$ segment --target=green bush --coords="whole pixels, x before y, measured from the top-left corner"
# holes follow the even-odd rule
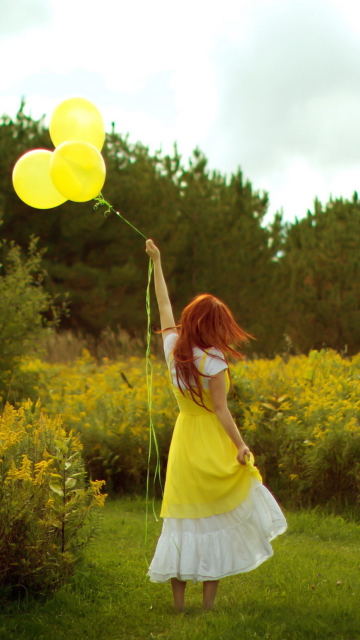
[[[59,417],[50,417],[42,410],[39,402],[35,405],[29,401],[24,406],[17,410],[8,403],[0,420],[0,594],[4,597],[30,592],[43,594],[53,591],[69,579],[85,545],[93,535],[96,522],[92,516],[93,508],[103,505],[106,496],[100,492],[104,481],[90,481],[90,486],[85,486],[84,464],[81,457],[82,446],[77,435],[66,433]]]
[[[332,351],[311,352],[308,356],[291,357],[286,364],[280,356],[273,360],[261,360],[241,363],[234,368],[233,375],[235,393],[233,411],[249,445],[253,450],[265,482],[290,506],[313,506],[319,504],[331,504],[335,507],[360,506],[360,355],[345,359]]]
[[[37,359],[25,359],[21,371],[33,378],[35,391],[50,415],[61,414],[66,428],[80,434],[87,471],[90,476],[105,478],[110,489],[117,493],[129,493],[144,490],[148,473],[149,425],[148,392],[145,371],[145,360],[137,357],[122,358],[112,363],[105,358],[100,366],[85,350],[83,356],[71,364],[49,364]],[[164,478],[170,439],[177,413],[177,405],[169,384],[164,363],[153,358],[152,393],[152,415],[156,430],[160,464]],[[157,461],[156,449],[152,441],[152,446],[149,469],[152,483]]]
[[[41,267],[42,253],[37,251],[36,247],[37,241],[32,237],[26,259],[22,257],[20,248],[12,243],[0,242],[0,284],[0,406],[8,397],[12,400],[23,393],[22,389],[17,389],[18,384],[27,386],[23,374],[21,382],[18,375],[18,366],[20,359],[31,351],[34,345],[47,328],[43,313],[48,312],[52,317],[52,321],[48,320],[47,325],[53,325],[57,320],[56,310],[52,306],[52,298],[42,287],[44,273]]]
[[[280,357],[270,360],[243,361],[232,366],[233,392],[229,395],[232,411],[247,443],[252,449],[266,485],[288,506],[307,506],[330,503],[341,508],[360,504],[360,356],[344,358],[332,351],[314,352],[307,356],[293,356],[286,362]],[[130,492],[144,489],[148,469],[149,421],[144,359],[131,357],[97,364],[87,353],[70,365],[54,365],[31,359],[23,362],[22,369],[36,380],[36,392],[51,415],[61,414],[67,429],[79,432],[89,474],[98,477],[104,477],[116,492]],[[152,415],[159,446],[159,455],[163,478],[173,426],[178,412],[169,384],[165,364],[153,359]],[[152,476],[156,463],[155,450],[152,446],[150,470]]]

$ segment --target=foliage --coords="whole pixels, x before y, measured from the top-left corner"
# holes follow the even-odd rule
[[[256,190],[240,169],[229,177],[209,170],[206,157],[197,148],[185,166],[175,146],[172,154],[152,153],[141,143],[133,144],[113,128],[107,135],[103,152],[107,167],[104,197],[147,237],[151,237],[161,246],[165,271],[176,318],[194,295],[207,291],[225,300],[242,326],[256,338],[249,347],[249,354],[271,357],[284,351],[286,338],[292,345],[292,353],[308,353],[311,349],[332,348],[352,355],[360,351],[359,233],[360,205],[356,192],[350,201],[340,198],[323,205],[316,199],[313,211],[300,220],[285,226],[279,213],[267,224],[268,194]],[[121,329],[140,340],[146,336],[145,289],[147,278],[147,262],[143,239],[114,214],[106,216],[91,203],[69,202],[50,210],[35,210],[20,201],[11,185],[11,171],[18,157],[28,149],[53,147],[43,120],[36,121],[25,115],[23,103],[15,119],[4,116],[0,121],[0,209],[3,213],[3,237],[15,242],[23,249],[28,246],[30,236],[39,237],[39,248],[47,250],[42,262],[47,272],[46,289],[52,296],[62,296],[68,291],[70,315],[61,319],[61,328],[89,334],[97,341],[104,331]],[[151,312],[158,313],[153,299]]]
[[[360,356],[345,360],[335,353],[324,350],[320,352],[312,351],[308,357],[302,356],[291,357],[287,363],[279,357],[272,361],[262,360],[242,363],[234,368],[233,376],[235,395],[233,406],[235,415],[243,428],[248,445],[252,448],[265,480],[288,505],[303,506],[328,503],[342,507],[360,504],[359,482],[360,478]]]
[[[196,148],[187,168],[183,164],[175,146],[173,155],[152,154],[140,143],[133,144],[113,130],[107,135],[103,153],[108,168],[104,197],[133,224],[148,237],[152,237],[161,247],[176,315],[193,296],[206,290],[225,299],[247,330],[257,335],[256,352],[272,354],[282,340],[283,327],[277,310],[275,280],[278,266],[274,260],[282,242],[280,216],[269,228],[263,225],[268,203],[267,195],[254,191],[250,182],[239,171],[228,180],[219,173],[209,171],[206,158]],[[36,146],[48,148],[51,144],[42,120],[37,122],[25,116],[23,104],[15,120],[5,117],[0,122],[0,205],[4,212],[4,236],[25,248],[30,233],[39,237],[40,247],[47,249],[44,262],[48,276],[46,282],[47,290],[53,295],[69,292],[71,314],[62,320],[62,328],[80,329],[97,337],[108,327],[113,330],[120,326],[134,336],[144,336],[146,323],[144,293],[147,276],[147,258],[144,251],[144,241],[114,214],[105,217],[100,210],[94,211],[93,204],[68,202],[51,210],[35,210],[20,201],[11,186],[11,169],[21,153]],[[270,326],[276,316],[276,332]]]
[[[12,243],[8,244],[4,242],[0,243],[0,252],[3,262],[0,273],[0,338],[1,348],[0,371],[0,402],[1,395],[6,396],[12,383],[12,379],[20,358],[28,353],[34,344],[44,332],[46,324],[42,315],[45,311],[51,313],[52,302],[50,294],[44,291],[42,285],[44,274],[41,264],[42,253],[37,250],[37,240],[31,237],[26,260],[22,258],[20,248]],[[48,326],[53,325],[58,320],[56,312],[52,319],[47,322]]]
[[[70,636],[92,640],[137,640],[158,638],[164,640],[231,640],[260,638],[264,640],[348,640],[357,638],[360,622],[358,566],[359,526],[338,517],[322,515],[318,512],[286,513],[290,530],[273,543],[275,553],[273,558],[254,571],[221,580],[216,609],[210,613],[201,611],[201,584],[187,586],[187,608],[184,614],[173,615],[171,585],[150,584],[146,576],[147,565],[144,554],[149,562],[162,526],[151,517],[148,524],[149,544],[144,548],[145,504],[139,500],[119,499],[106,502],[100,525],[99,536],[85,553],[85,562],[79,567],[72,580],[46,602],[24,601],[20,611],[17,603],[0,612],[0,637],[5,640],[14,636],[18,640],[69,640]]]
[[[233,392],[231,407],[246,441],[253,450],[265,482],[283,502],[289,505],[339,504],[339,508],[359,504],[360,454],[360,356],[345,360],[333,352],[311,352],[310,357],[292,356],[286,363],[283,359],[244,361],[232,366]],[[90,473],[111,480],[115,491],[131,491],[144,488],[148,464],[147,455],[149,438],[145,360],[133,357],[112,363],[106,360],[99,366],[86,354],[72,365],[50,365],[37,360],[24,361],[23,370],[37,378],[36,391],[51,414],[62,414],[67,428],[79,430],[84,447],[85,460]],[[159,443],[161,467],[164,474],[172,429],[176,416],[176,407],[168,382],[165,366],[154,359],[153,419]],[[155,470],[155,455],[153,450],[149,469]]]
[[[35,394],[40,396],[48,411],[54,415],[61,414],[66,428],[79,431],[84,448],[83,454],[90,477],[105,477],[116,492],[129,492],[144,488],[147,475],[149,440],[149,422],[144,359],[136,357],[121,359],[113,363],[104,358],[102,365],[98,366],[85,349],[83,356],[72,365],[61,364],[53,365],[30,359],[23,363],[23,370],[26,376],[33,376]],[[165,470],[169,443],[174,421],[176,404],[170,389],[163,364],[153,359],[153,372],[152,416],[156,425],[161,425],[157,435],[162,471],[163,475]],[[153,448],[150,466],[153,472],[156,462],[156,452]]]
[[[309,212],[306,218],[296,222],[288,230],[282,266],[283,277],[288,284],[288,294],[284,299],[284,304],[287,309],[287,332],[300,351],[307,354],[310,349],[320,349],[325,346],[351,355],[360,352],[360,204],[356,191],[352,200],[348,201],[342,199],[332,200],[324,206],[316,199],[313,213]]]
[[[84,467],[81,457],[82,446],[78,437],[72,433],[66,434],[59,417],[50,417],[41,409],[39,401],[35,406],[29,401],[17,411],[8,403],[0,419],[0,591],[2,597],[32,592],[40,594],[55,590],[69,579],[85,545],[93,534],[94,528],[90,517],[94,507],[103,505],[106,496],[100,492],[104,481],[94,480],[86,488]]]

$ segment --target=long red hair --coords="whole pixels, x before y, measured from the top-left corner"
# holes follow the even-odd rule
[[[184,385],[185,389],[189,391],[194,402],[200,406],[204,406],[201,378],[205,375],[200,373],[194,362],[193,348],[197,347],[203,350],[213,347],[221,351],[223,355],[222,359],[228,364],[228,355],[240,359],[244,356],[231,345],[240,345],[253,337],[239,327],[235,321],[230,310],[222,301],[210,294],[197,295],[184,309],[181,316],[178,337],[173,351],[173,355],[178,385],[183,394],[180,382]]]

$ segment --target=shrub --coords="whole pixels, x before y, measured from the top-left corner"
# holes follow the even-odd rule
[[[272,361],[262,360],[242,363],[234,368],[233,378],[235,391],[234,412],[243,428],[247,442],[254,452],[266,482],[289,504],[296,506],[306,506],[329,503],[342,506],[360,504],[360,355],[347,360],[332,351],[311,352],[308,356],[291,357],[286,365],[280,357]]]
[[[276,496],[290,506],[307,506],[332,502],[342,506],[359,504],[360,456],[360,356],[344,359],[334,352],[321,351],[305,356],[292,356],[286,364],[283,359],[244,361],[232,366],[233,392],[230,396],[231,408],[245,438],[254,453],[265,483],[273,490]],[[148,469],[149,423],[144,359],[133,357],[110,363],[106,360],[99,366],[86,352],[82,358],[70,365],[50,365],[37,360],[25,360],[22,368],[36,379],[36,391],[51,414],[63,414],[65,428],[78,430],[84,447],[84,454],[89,474],[111,480],[114,491],[129,492],[144,488]],[[170,389],[165,364],[153,359],[153,418],[157,436],[163,478],[171,435],[177,412],[176,402]],[[153,447],[149,469],[154,473],[156,458]]]
[[[52,300],[50,295],[44,291],[42,284],[44,273],[41,267],[42,253],[36,250],[37,242],[33,237],[30,242],[27,258],[23,259],[20,248],[12,243],[0,242],[0,269],[0,339],[1,347],[0,370],[0,405],[9,395],[10,389],[12,393],[12,399],[17,390],[15,376],[20,359],[30,352],[34,344],[45,331],[45,322],[42,314],[50,311]],[[56,324],[56,313],[53,319],[49,324]]]
[[[79,432],[83,446],[83,455],[90,477],[105,477],[108,486],[118,493],[141,491],[145,488],[148,469],[153,477],[157,457],[155,447],[152,447],[150,463],[148,468],[149,430],[149,418],[145,369],[145,360],[136,356],[110,363],[105,357],[99,366],[85,349],[82,357],[70,365],[60,364],[54,365],[31,359],[24,361],[22,369],[27,375],[33,377],[35,391],[51,415],[61,414],[66,428]],[[164,477],[170,439],[176,416],[176,402],[169,386],[164,363],[153,358],[153,377],[152,414],[156,429],[161,470]]]
[[[95,522],[91,515],[95,507],[103,505],[106,496],[100,492],[104,481],[92,481],[86,488],[84,466],[81,456],[82,446],[78,437],[72,433],[66,434],[59,417],[50,417],[41,408],[39,401],[36,405],[29,401],[17,411],[8,403],[0,420],[0,592],[3,596],[26,592],[45,593],[54,590],[67,581],[81,555],[82,549],[94,533]]]

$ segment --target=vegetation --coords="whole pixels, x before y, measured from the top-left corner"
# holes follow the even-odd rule
[[[352,201],[334,200],[323,206],[316,199],[313,213],[308,212],[308,216],[289,227],[282,262],[283,276],[289,284],[284,301],[286,309],[287,329],[292,341],[303,354],[314,348],[329,347],[352,354],[360,351],[360,204],[356,192]]]
[[[21,256],[20,248],[12,243],[0,242],[0,255],[3,264],[0,265],[0,334],[1,351],[0,366],[0,400],[6,398],[11,390],[16,390],[16,374],[21,357],[30,352],[43,334],[46,324],[43,314],[48,313],[48,316],[52,316],[52,302],[51,297],[42,286],[44,274],[41,264],[42,253],[36,250],[36,241],[31,237],[27,255],[25,259]],[[58,319],[56,314],[46,322],[48,326],[54,325]]]
[[[18,199],[11,185],[11,170],[19,155],[34,147],[53,148],[44,124],[25,115],[23,104],[14,121],[5,116],[0,120],[0,211],[3,215],[0,278],[0,606],[0,638],[67,640],[69,635],[108,640],[155,638],[226,640],[257,637],[284,640],[356,638],[359,628],[358,547],[359,525],[341,518],[302,511],[288,514],[290,531],[275,543],[276,557],[252,573],[222,582],[218,610],[209,614],[200,611],[197,587],[190,586],[188,615],[172,616],[170,588],[149,584],[144,574],[160,530],[160,522],[143,522],[149,506],[140,501],[116,500],[106,505],[96,541],[89,547],[96,525],[92,515],[104,504],[103,477],[112,493],[144,492],[148,472],[156,469],[155,449],[148,460],[149,423],[144,359],[128,348],[125,336],[136,337],[138,347],[145,337],[145,290],[147,262],[142,241],[114,216],[106,217],[90,203],[67,203],[53,210],[33,210]],[[359,505],[360,455],[360,348],[360,297],[359,270],[360,204],[356,192],[351,202],[339,199],[323,205],[318,201],[304,219],[285,226],[280,214],[266,227],[267,194],[255,191],[240,170],[229,178],[208,171],[206,157],[197,149],[186,168],[174,147],[173,156],[152,155],[141,143],[132,144],[113,130],[107,137],[104,151],[108,172],[104,196],[134,224],[161,245],[167,278],[176,313],[197,293],[208,291],[226,300],[245,329],[256,337],[247,354],[258,357],[232,366],[233,389],[231,407],[268,486],[285,506],[298,509],[326,504],[327,509],[356,512]],[[33,345],[43,341],[45,324],[54,323],[53,300],[60,306],[70,293],[70,314],[61,318],[61,329],[71,329],[69,347],[79,356],[75,335],[79,331],[92,340],[92,356],[86,350],[71,364],[67,363],[59,337],[60,361],[54,364],[34,357]],[[163,363],[153,357],[153,416],[163,477],[176,409]],[[104,343],[117,349],[116,360],[105,358]],[[54,594],[39,604],[33,596]],[[150,546],[142,544],[146,528]]]
[[[360,406],[359,398],[360,384],[360,355],[345,360],[333,351],[311,352],[308,357],[302,356],[290,357],[286,364],[280,356],[272,361],[260,360],[242,363],[234,369],[233,375],[235,396],[233,406],[238,423],[243,428],[248,444],[254,451],[264,479],[285,502],[294,506],[313,506],[327,503],[344,509],[348,504],[359,506]]]
[[[146,577],[147,563],[151,558],[161,526],[151,518],[148,525],[149,536],[148,547],[144,548],[145,504],[140,500],[118,500],[106,503],[102,513],[99,535],[85,553],[85,560],[71,581],[46,602],[36,603],[30,598],[21,607],[14,604],[1,609],[0,618],[0,638],[22,640],[67,640],[71,636],[93,640],[141,640],[145,638],[167,640],[235,640],[240,636],[246,640],[257,638],[276,640],[345,640],[357,638],[360,625],[358,565],[359,526],[342,518],[306,512],[286,513],[290,531],[274,541],[275,556],[251,573],[224,579],[220,584],[217,608],[214,612],[202,612],[200,585],[189,585],[186,613],[173,615],[171,586],[151,584]]]
[[[133,144],[113,130],[107,135],[104,150],[108,173],[103,194],[108,201],[148,237],[153,237],[162,248],[165,269],[176,316],[194,294],[207,291],[219,296],[229,304],[238,320],[256,339],[249,348],[249,353],[270,357],[283,352],[290,341],[293,354],[326,347],[353,354],[360,350],[359,244],[360,220],[360,205],[356,192],[351,202],[339,199],[323,205],[316,200],[314,208],[304,219],[284,226],[280,214],[267,226],[264,222],[268,206],[268,195],[255,190],[240,170],[228,178],[208,170],[206,158],[196,149],[187,167],[175,149],[172,155],[152,154],[141,143]],[[31,234],[38,238],[40,249],[46,248],[43,264],[47,272],[46,291],[60,299],[68,291],[70,299],[70,315],[62,318],[61,327],[91,334],[96,340],[106,330],[124,329],[133,336],[144,337],[146,329],[144,294],[147,278],[147,262],[142,238],[114,215],[105,217],[100,210],[94,211],[93,203],[67,203],[51,210],[35,210],[22,203],[16,195],[11,184],[11,168],[22,153],[36,147],[53,148],[43,121],[35,121],[25,115],[23,104],[15,120],[4,116],[0,121],[0,209],[4,213],[3,238],[16,242],[25,251]]]
[[[35,406],[29,401],[17,411],[8,403],[0,419],[0,600],[4,597],[23,596],[31,592],[40,595],[53,591],[69,579],[85,545],[93,534],[90,513],[94,507],[103,505],[105,497],[100,491],[104,481],[92,481],[86,487],[84,465],[81,456],[82,446],[78,437],[72,433],[66,434],[59,417],[50,417],[41,409],[39,401]]]
[[[34,397],[40,397],[43,404],[51,415],[61,414],[66,428],[79,433],[83,444],[83,455],[90,477],[105,478],[108,482],[108,488],[120,493],[144,490],[148,470],[149,422],[145,373],[145,360],[136,356],[111,362],[104,360],[102,365],[98,366],[87,351],[74,364],[48,364],[41,361],[29,359],[24,361],[22,369],[27,381],[32,377]],[[153,420],[158,427],[157,434],[163,475],[165,471],[168,450],[176,412],[176,403],[169,385],[163,362],[153,360]],[[149,466],[153,473],[156,463],[154,448]]]
[[[231,398],[231,409],[247,442],[252,449],[265,482],[286,505],[294,507],[330,503],[340,509],[359,504],[360,455],[360,356],[344,358],[332,351],[321,351],[305,356],[290,356],[287,362],[282,358],[243,361],[232,366],[233,392]],[[105,479],[115,492],[143,491],[147,475],[149,435],[145,359],[136,357],[119,358],[114,363],[105,359],[99,366],[85,351],[83,357],[70,364],[51,364],[33,359],[24,360],[22,369],[27,379],[32,378],[34,397],[40,397],[50,415],[62,415],[67,429],[80,432],[87,469],[91,476]],[[165,363],[154,358],[153,417],[159,445],[159,452],[163,478],[165,470],[169,445],[177,409],[169,386]],[[153,449],[150,470],[155,470],[155,453]]]

